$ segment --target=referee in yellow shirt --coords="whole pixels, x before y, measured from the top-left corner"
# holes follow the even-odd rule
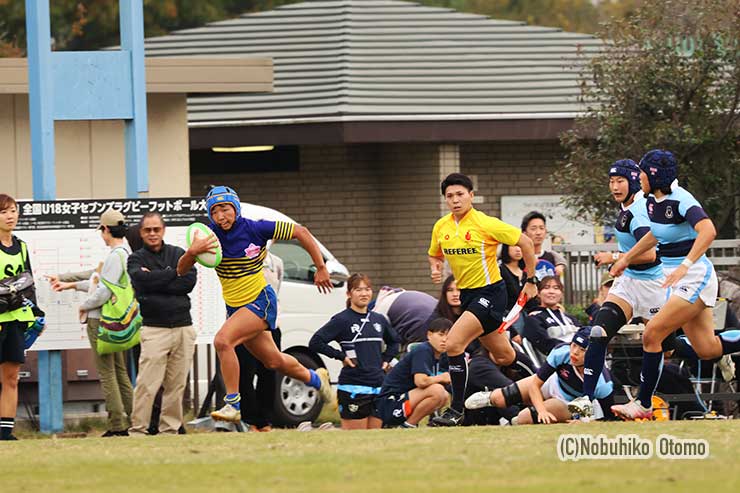
[[[474,195],[472,181],[468,176],[458,173],[452,173],[441,182],[441,191],[451,212],[438,220],[434,226],[428,252],[432,282],[441,284],[444,259],[448,261],[460,290],[463,313],[450,330],[447,341],[447,351],[453,396],[451,405],[442,415],[433,419],[434,424],[440,426],[456,426],[462,424],[463,418],[465,388],[467,383],[467,364],[464,353],[465,348],[476,338],[491,352],[496,363],[504,367],[514,362],[516,355],[507,336],[496,331],[503,319],[507,301],[507,292],[497,264],[496,251],[499,244],[516,245],[521,248],[529,276],[523,290],[531,299],[537,295],[535,272],[536,260],[532,241],[517,228],[485,214],[471,207]]]

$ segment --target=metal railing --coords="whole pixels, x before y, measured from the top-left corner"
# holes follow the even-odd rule
[[[601,244],[563,245],[553,245],[553,250],[559,252],[566,258],[567,268],[564,279],[565,291],[565,300],[567,304],[586,306],[590,305],[598,290],[602,274],[606,272],[606,268],[597,268],[593,261],[593,255],[600,251],[617,251],[617,243],[603,243]],[[715,240],[707,251],[707,256],[718,272],[726,271],[731,267],[740,265],[740,239],[729,239],[727,240]]]

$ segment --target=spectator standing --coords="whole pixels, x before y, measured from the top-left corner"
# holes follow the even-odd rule
[[[162,434],[177,434],[183,423],[183,398],[187,377],[192,361],[196,336],[190,314],[191,305],[189,295],[196,283],[196,271],[193,267],[184,276],[177,276],[177,262],[184,253],[182,248],[167,244],[163,240],[166,227],[165,221],[159,213],[149,212],[142,217],[139,227],[144,246],[129,256],[127,267],[143,317],[143,325],[141,331],[141,350],[138,376],[134,392],[132,423],[129,434],[147,434],[154,402],[160,387],[164,388],[158,431]]]
[[[108,415],[108,430],[101,436],[106,437],[127,436],[132,410],[133,390],[127,371],[124,351],[101,355],[97,351],[97,341],[102,307],[114,293],[102,282],[98,282],[102,279],[113,285],[120,285],[123,276],[127,276],[126,263],[130,252],[124,240],[127,229],[125,218],[121,212],[113,209],[107,209],[100,217],[99,231],[103,240],[111,250],[104,261],[99,275],[94,271],[47,276],[54,291],[73,289],[90,293],[89,297],[79,306],[80,322],[86,322],[88,338],[95,357],[95,364],[100,378]],[[89,276],[88,281],[83,279]]]
[[[24,304],[17,307],[12,299],[4,299],[0,309],[0,381],[2,388],[0,395],[0,440],[17,440],[13,434],[18,398],[18,377],[21,364],[25,363],[24,338],[24,331],[37,320],[32,308]],[[5,194],[0,194],[0,279],[14,277],[24,272],[32,272],[27,245],[13,234],[20,214],[15,199]]]
[[[546,251],[542,248],[547,237],[546,218],[542,213],[536,211],[532,211],[524,216],[521,225],[522,232],[531,239],[534,245],[537,260],[536,277],[540,280],[544,277],[550,275],[556,275],[561,278],[565,271],[567,265],[564,257],[558,253],[553,251]]]
[[[363,274],[354,274],[347,280],[347,309],[337,314],[314,334],[309,343],[309,348],[316,352],[341,361],[344,366],[339,376],[337,393],[342,429],[365,429],[380,428],[382,424],[374,412],[374,402],[381,389],[390,362],[398,352],[398,339],[396,333],[383,316],[368,310],[368,306],[372,297],[372,286],[368,277]],[[328,344],[333,341],[338,343],[342,350],[337,350]]]

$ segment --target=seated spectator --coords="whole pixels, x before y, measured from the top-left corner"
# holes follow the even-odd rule
[[[395,330],[403,347],[414,342],[421,342],[426,340],[426,331],[428,322],[436,304],[436,300],[428,294],[418,291],[408,291],[401,288],[394,288],[387,286],[382,286],[374,303],[370,305],[369,309],[384,316]]]
[[[432,313],[427,322],[439,318],[445,318],[454,323],[460,316],[462,312],[460,297],[460,289],[458,289],[454,276],[450,275],[445,280],[442,285],[440,296]]]
[[[372,298],[372,286],[369,278],[363,274],[354,274],[347,280],[347,309],[337,314],[314,334],[309,343],[309,348],[316,352],[341,361],[344,366],[339,375],[337,394],[342,430],[381,428],[382,422],[373,413],[375,396],[380,393],[386,371],[390,362],[398,352],[399,347],[396,333],[383,316],[368,310],[368,306]],[[334,340],[342,349],[338,350],[328,344]]]
[[[387,375],[375,404],[376,415],[382,420],[385,427],[416,428],[423,418],[430,415],[447,403],[449,396],[445,386],[450,384],[447,359],[445,353],[447,335],[453,323],[443,317],[432,321],[428,326],[427,341],[414,347]]]
[[[547,237],[546,218],[541,212],[533,211],[524,216],[521,225],[521,231],[533,241],[536,255],[538,262],[535,275],[540,280],[546,276],[550,276],[555,275],[562,278],[566,268],[566,261],[564,257],[556,252],[543,250],[543,246],[544,242]]]
[[[544,355],[549,354],[552,349],[563,342],[568,342],[581,325],[575,318],[564,312],[561,304],[563,296],[563,284],[557,276],[547,276],[539,282],[539,294],[540,306],[525,317],[521,335],[527,339],[534,347]]]
[[[523,256],[520,247],[515,245],[511,246],[503,244],[501,250],[500,272],[506,286],[507,292],[507,299],[506,312],[510,311],[516,302],[527,277],[525,272],[520,264]],[[522,316],[513,325],[513,335],[515,342],[521,343],[517,338],[524,320]],[[528,301],[524,308],[525,312],[529,312],[537,307],[539,303],[536,297]]]
[[[546,363],[538,370],[537,374],[493,391],[481,391],[470,396],[465,403],[466,409],[480,409],[491,406],[504,409],[522,404],[529,405],[512,420],[512,424],[563,423],[579,417],[572,415],[568,408],[568,402],[583,396],[583,369],[585,354],[588,343],[590,328],[582,328],[573,336],[571,344],[558,346],[547,357]],[[604,369],[597,383],[596,394],[598,401],[594,414],[596,420],[604,416],[602,409],[609,409],[613,401],[613,386],[608,370]]]

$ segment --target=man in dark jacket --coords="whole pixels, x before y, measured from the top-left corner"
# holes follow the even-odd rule
[[[189,294],[196,284],[196,271],[194,267],[186,275],[178,277],[176,270],[178,261],[184,252],[180,247],[164,244],[165,222],[159,213],[146,213],[140,223],[140,232],[144,246],[129,256],[127,269],[133,285],[143,318],[139,372],[134,392],[131,434],[146,434],[149,427],[153,402],[160,388],[164,387],[158,433],[176,434],[182,425],[183,419],[182,401],[188,372],[192,362],[196,334],[192,325]]]

